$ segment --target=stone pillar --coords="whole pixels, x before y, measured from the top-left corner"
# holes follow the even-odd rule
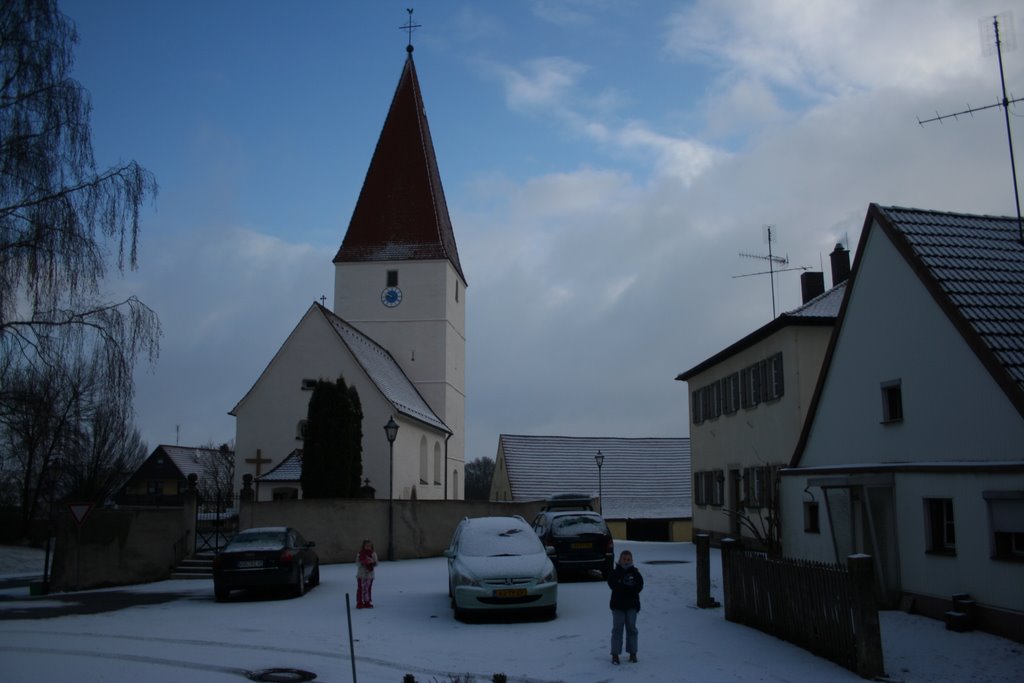
[[[739,550],[739,544],[733,538],[724,538],[721,542],[721,555],[723,579],[723,597],[725,618],[730,621],[737,621],[735,599],[735,595],[731,600],[730,595],[734,588],[734,580],[732,562],[732,553]]]
[[[702,609],[719,607],[721,605],[711,596],[710,583],[710,536],[706,533],[698,533],[695,537],[697,568],[696,566],[697,586],[697,606]]]
[[[851,586],[851,604],[856,647],[857,672],[861,677],[872,679],[885,675],[879,619],[874,586],[874,564],[872,556],[861,554],[848,556],[847,563]]]
[[[197,487],[198,477],[194,472],[187,476],[187,488],[183,496],[182,536],[175,543],[173,562],[177,565],[182,559],[194,555],[195,548],[198,502],[198,492]]]
[[[240,492],[240,500],[245,501],[254,501],[253,481],[253,477],[250,473],[243,475],[243,486]]]

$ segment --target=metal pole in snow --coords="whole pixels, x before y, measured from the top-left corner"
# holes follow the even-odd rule
[[[346,612],[348,625],[350,652],[350,656],[352,671],[352,679],[353,683],[356,683],[356,670],[354,650],[354,642],[353,638],[351,616],[350,601],[350,597],[348,593],[345,594]]]

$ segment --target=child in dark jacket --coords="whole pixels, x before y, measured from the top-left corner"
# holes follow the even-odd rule
[[[608,577],[608,584],[611,589],[610,605],[613,615],[613,625],[611,639],[612,664],[619,664],[619,655],[622,650],[622,630],[626,631],[626,648],[630,662],[637,662],[637,645],[638,631],[636,625],[636,618],[640,608],[639,594],[643,588],[643,577],[633,564],[633,557],[629,550],[622,552],[615,567]]]
[[[362,542],[362,547],[357,556],[357,609],[373,608],[372,599],[372,586],[374,579],[374,569],[379,562],[371,540],[367,539]]]

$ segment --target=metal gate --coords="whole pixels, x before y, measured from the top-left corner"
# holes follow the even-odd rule
[[[200,501],[196,507],[196,516],[195,553],[215,553],[220,551],[238,531],[238,497],[218,497],[212,500]]]

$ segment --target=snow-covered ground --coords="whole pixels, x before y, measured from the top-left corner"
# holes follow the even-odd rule
[[[453,619],[447,596],[444,558],[381,563],[377,571],[373,610],[354,610],[354,565],[322,566],[322,585],[298,599],[252,599],[238,592],[228,604],[214,603],[211,582],[173,580],[127,588],[138,593],[180,592],[180,600],[104,613],[40,619],[11,618],[13,609],[42,608],[57,603],[51,596],[28,597],[26,588],[0,590],[0,681],[6,683],[144,681],[151,683],[213,683],[246,681],[245,672],[273,668],[299,669],[315,673],[319,682],[353,681],[345,606],[346,593],[353,594],[351,616],[357,680],[364,683],[400,683],[407,672],[420,681],[489,683],[498,671],[517,683],[655,681],[744,682],[861,681],[855,674],[776,638],[724,620],[722,609],[696,609],[694,547],[690,544],[619,542],[616,550],[631,549],[646,581],[640,618],[639,663],[610,664],[608,588],[602,581],[573,581],[560,584],[558,617],[551,621],[499,621],[463,624]],[[1024,652],[1022,645],[979,632],[954,634],[937,621],[898,612],[883,612],[881,618],[886,670],[891,681],[1019,681]],[[41,552],[0,547],[0,575],[37,574],[42,565]],[[712,550],[713,595],[721,600],[718,553]]]

